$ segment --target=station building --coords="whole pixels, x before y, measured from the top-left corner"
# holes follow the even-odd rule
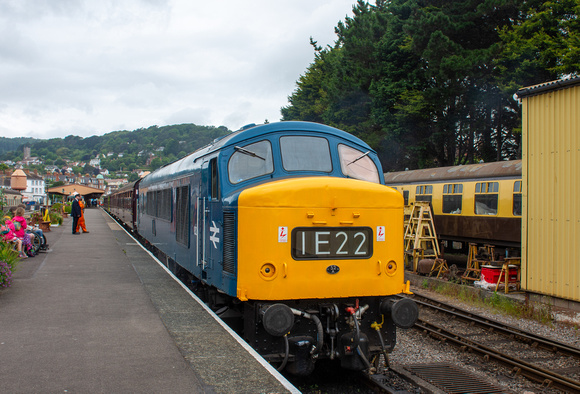
[[[522,247],[522,288],[542,298],[554,298],[553,304],[562,303],[564,307],[580,308],[580,265],[579,261],[580,227],[580,77],[554,81],[521,89],[516,93],[522,104],[522,174],[523,178]]]

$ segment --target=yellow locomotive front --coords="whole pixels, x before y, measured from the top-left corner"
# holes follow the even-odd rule
[[[328,177],[306,177],[282,179],[243,190],[238,201],[237,297],[248,305],[245,316],[246,325],[245,334],[247,340],[266,358],[297,374],[310,373],[317,358],[341,359],[342,367],[353,369],[370,369],[373,358],[392,350],[395,344],[396,326],[407,328],[413,325],[417,316],[417,307],[408,299],[399,300],[395,295],[409,292],[409,284],[404,282],[403,237],[403,199],[400,193],[381,184],[346,178]]]
[[[399,193],[383,185],[351,179],[328,177],[310,177],[286,179],[251,188],[241,193],[238,202],[238,270],[237,295],[242,300],[280,300],[341,297],[383,296],[405,292],[403,258],[403,199]]]

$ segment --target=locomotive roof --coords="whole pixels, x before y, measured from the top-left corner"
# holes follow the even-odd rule
[[[215,140],[210,144],[198,150],[183,158],[168,164],[160,168],[143,178],[142,185],[145,186],[151,183],[162,181],[168,177],[174,178],[178,176],[182,173],[186,173],[201,165],[199,159],[222,149],[260,136],[264,136],[271,133],[282,132],[309,132],[320,133],[337,136],[361,147],[367,150],[372,150],[365,142],[354,136],[339,129],[313,122],[293,121],[283,121],[261,125],[249,125],[224,137]]]
[[[222,138],[216,141],[211,145],[208,146],[209,150],[207,153],[220,149],[226,146],[230,145],[262,135],[282,131],[289,131],[287,132],[297,131],[318,132],[323,133],[337,135],[354,143],[368,147],[366,143],[350,134],[336,128],[321,124],[312,122],[294,121],[284,121],[261,125],[249,125]]]
[[[515,160],[511,161],[505,161],[443,167],[415,170],[384,173],[386,185],[390,185],[416,183],[426,183],[444,181],[492,178],[521,177],[522,171],[522,160]]]

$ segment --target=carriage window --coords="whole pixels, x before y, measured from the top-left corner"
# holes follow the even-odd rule
[[[521,195],[522,187],[522,182],[520,181],[516,181],[515,183],[514,181],[513,198],[513,215],[516,216],[521,216],[522,214],[522,193]]]
[[[235,151],[229,160],[228,165],[228,169],[229,179],[231,183],[236,184],[249,179],[268,174],[273,172],[273,168],[272,149],[269,141],[266,140],[241,147],[236,145]]]
[[[416,187],[416,192],[415,201],[426,201],[430,203],[432,202],[433,185],[421,185]]]
[[[325,138],[305,136],[287,136],[280,138],[280,143],[283,167],[288,171],[311,171],[332,172],[332,165],[329,144]]]
[[[407,190],[403,190],[404,204],[405,206],[409,205],[409,191]]]
[[[482,183],[476,183],[475,203],[475,207],[474,205],[476,215],[496,215],[498,207],[498,200],[499,182],[484,182]]]
[[[374,162],[368,155],[370,151],[363,152],[343,144],[339,144],[338,147],[339,157],[342,171],[345,176],[353,178],[376,183],[380,183],[379,172]]]
[[[443,213],[454,214],[461,214],[462,206],[462,184],[445,184],[443,191],[443,202],[442,209]]]
[[[189,186],[184,186],[176,188],[176,241],[184,246],[189,247]]]

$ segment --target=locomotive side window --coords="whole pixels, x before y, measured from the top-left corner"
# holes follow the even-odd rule
[[[230,158],[228,164],[228,169],[229,179],[231,183],[235,184],[257,177],[268,174],[273,172],[272,148],[269,141],[266,140],[241,147],[236,145],[234,154]]]
[[[513,215],[516,216],[521,216],[522,214],[522,182],[520,181],[516,181],[515,183],[514,181],[513,198]]]
[[[462,208],[462,194],[463,184],[445,184],[443,190],[443,201],[442,209],[443,213],[454,214],[461,214]]]
[[[475,204],[474,208],[476,215],[497,215],[498,203],[499,182],[483,182],[476,184],[475,199]]]
[[[211,198],[217,201],[220,197],[220,193],[219,182],[218,174],[217,159],[215,158],[210,160],[211,176]]]
[[[363,152],[346,145],[340,144],[338,146],[339,159],[342,171],[345,176],[357,179],[376,183],[380,182],[379,172],[375,164],[368,156],[371,151]]]
[[[176,241],[184,246],[189,247],[189,235],[188,231],[189,227],[189,186],[184,186],[176,188]]]
[[[432,202],[433,186],[431,185],[421,185],[416,187],[416,195],[415,200],[418,201],[426,201],[430,203]]]
[[[287,136],[280,138],[281,156],[284,169],[288,171],[309,171],[332,172],[332,165],[329,144],[325,138],[305,136]]]

